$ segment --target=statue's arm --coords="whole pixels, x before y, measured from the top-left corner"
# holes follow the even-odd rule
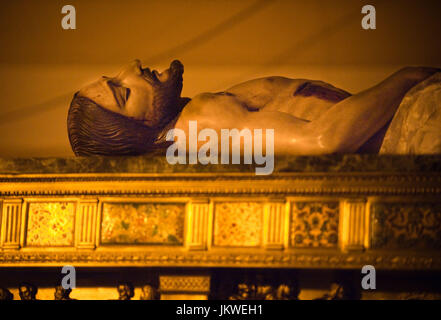
[[[406,68],[396,73],[374,87],[346,99],[334,105],[317,119],[310,122],[284,112],[260,110],[259,112],[248,112],[234,96],[210,94],[201,94],[193,99],[184,110],[175,128],[186,130],[189,120],[198,120],[198,128],[213,128],[219,133],[223,128],[251,129],[263,129],[263,141],[267,141],[266,133],[271,132],[265,129],[274,129],[274,150],[276,154],[314,155],[319,154],[342,153],[349,153],[356,152],[358,148],[389,121],[393,116],[402,99],[408,90],[437,71],[437,69],[425,68]]]
[[[369,89],[348,98],[336,104],[323,114],[316,120],[306,125],[308,134],[314,137],[320,137],[320,142],[328,151],[323,153],[343,152],[347,153],[356,152],[359,147],[391,120],[405,94],[414,86],[425,79],[429,77],[439,70],[434,68],[419,68],[409,67],[400,70],[389,77],[377,85]]]
[[[189,126],[189,121],[197,121],[198,129],[207,128],[215,129],[220,137],[222,129],[241,129],[258,130],[263,129],[263,148],[265,153],[265,141],[274,141],[274,150],[276,154],[323,154],[317,139],[308,132],[305,127],[309,121],[298,118],[285,112],[261,110],[257,112],[251,112],[244,108],[241,101],[239,101],[233,96],[229,96],[205,93],[197,96],[185,107],[175,127],[184,131],[188,135]],[[266,129],[272,129],[275,134],[267,139],[266,133],[272,132]],[[201,145],[205,142],[199,141]]]

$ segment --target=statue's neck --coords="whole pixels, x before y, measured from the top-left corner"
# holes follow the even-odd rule
[[[191,100],[190,98],[186,97],[181,97],[179,101],[179,102],[177,110],[179,110],[177,114],[171,122],[172,124],[173,129],[180,116],[182,112],[182,111],[185,107]]]
[[[157,141],[155,143],[157,152],[162,152],[167,147],[170,145],[170,142],[165,142],[165,138],[169,130],[174,129],[177,122],[181,115],[182,111],[187,104],[191,101],[191,99],[186,97],[183,97],[179,99],[179,101],[177,107],[178,112],[176,114],[161,130],[158,135]],[[153,148],[152,150],[151,154],[153,152]]]
[[[180,99],[180,103],[179,107],[181,108],[178,108],[182,111],[185,106],[191,101],[191,98],[185,97],[181,97]]]
[[[191,100],[190,98],[185,97],[181,97],[178,102],[177,108],[176,109],[177,111],[173,118],[169,121],[168,122],[166,126],[161,130],[163,131],[167,131],[174,128],[177,122],[181,115],[182,111],[185,107]]]

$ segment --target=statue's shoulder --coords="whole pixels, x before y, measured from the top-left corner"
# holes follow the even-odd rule
[[[187,104],[184,110],[188,112],[203,114],[207,112],[210,112],[214,109],[219,109],[224,112],[228,110],[233,110],[238,107],[242,107],[243,102],[234,94],[225,91],[212,93],[210,92],[204,92],[197,95],[193,97],[191,101]]]

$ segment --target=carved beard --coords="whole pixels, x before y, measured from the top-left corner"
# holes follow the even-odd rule
[[[174,69],[169,79],[163,83],[155,83],[153,87],[153,92],[154,92],[152,104],[152,110],[151,114],[147,115],[145,122],[148,126],[159,129],[164,127],[179,114],[183,107],[180,101],[180,96],[182,89],[182,73]]]

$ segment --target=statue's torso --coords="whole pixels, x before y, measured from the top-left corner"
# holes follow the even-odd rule
[[[176,125],[177,128],[185,129],[189,121],[196,120],[200,129],[207,127],[216,129],[223,128],[238,128],[247,126],[242,121],[249,112],[267,111],[284,113],[304,121],[312,121],[320,116],[336,103],[344,99],[349,94],[344,91],[324,82],[304,79],[292,79],[281,77],[268,77],[248,81],[232,87],[223,92],[213,93],[203,93],[196,96],[186,105]]]

